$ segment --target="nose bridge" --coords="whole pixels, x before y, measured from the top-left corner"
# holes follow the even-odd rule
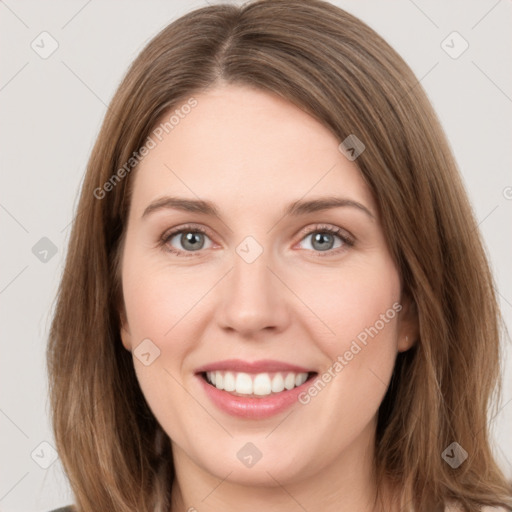
[[[233,258],[233,268],[223,291],[222,304],[218,312],[218,318],[223,327],[239,331],[245,334],[271,327],[279,330],[283,328],[288,321],[286,298],[275,277],[268,267],[272,265],[270,258],[271,251],[265,251],[261,245],[259,249],[252,240],[245,240],[237,248]]]

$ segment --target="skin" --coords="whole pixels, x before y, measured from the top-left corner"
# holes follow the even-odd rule
[[[397,352],[407,350],[416,334],[416,322],[401,295],[401,280],[386,243],[374,198],[354,162],[349,161],[338,149],[340,141],[322,124],[287,101],[265,92],[247,87],[223,84],[195,96],[199,104],[145,157],[136,172],[122,259],[122,279],[125,310],[121,335],[124,347],[131,352],[147,337],[160,349],[160,356],[147,366],[134,356],[134,366],[142,390],[157,419],[171,439],[176,476],[173,486],[173,512],[189,510],[212,511],[250,511],[371,511],[375,492],[372,463],[377,411],[389,383]],[[245,360],[274,359],[324,372],[349,349],[352,341],[397,303],[403,307],[306,406],[298,403],[282,413],[264,420],[239,419],[219,410],[207,397],[194,371],[201,365],[233,357]],[[359,202],[372,214],[350,205],[293,217],[282,217],[285,206],[298,199],[306,200],[334,195]],[[214,201],[221,217],[164,208],[142,216],[149,204],[167,195]],[[209,230],[202,249],[181,257],[168,251],[169,246],[187,253],[178,235],[159,245],[159,240],[169,229],[191,223]],[[352,247],[334,236],[331,251],[318,250],[311,242],[318,225],[342,228],[354,241]],[[253,263],[247,263],[235,250],[248,235],[253,237],[264,251]],[[249,469],[235,455],[249,441],[261,451],[263,457]]]

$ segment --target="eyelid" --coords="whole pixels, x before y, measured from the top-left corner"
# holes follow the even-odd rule
[[[179,225],[175,227],[168,229],[162,234],[161,239],[164,240],[168,240],[172,236],[178,234],[183,231],[195,231],[203,233],[209,236],[211,235],[211,231],[207,228],[201,225],[192,223],[186,223],[188,224]]]
[[[301,242],[304,237],[317,232],[328,232],[336,235],[348,243],[353,244],[355,243],[355,238],[350,232],[345,229],[340,227],[333,224],[318,223],[316,224],[307,226],[300,231],[297,236],[300,236],[299,242],[300,240]]]

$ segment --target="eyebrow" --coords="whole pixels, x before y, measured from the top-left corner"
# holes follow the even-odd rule
[[[356,201],[346,198],[331,196],[310,200],[298,200],[291,203],[285,208],[282,217],[291,216],[298,216],[327,210],[340,207],[349,207],[354,208],[368,215],[371,219],[375,218],[374,214],[364,205]],[[212,202],[204,200],[166,196],[156,200],[146,207],[142,215],[143,218],[159,210],[172,209],[218,217],[221,218],[220,212]]]

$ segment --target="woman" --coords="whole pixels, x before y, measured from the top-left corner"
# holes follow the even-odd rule
[[[57,445],[80,511],[170,511],[258,510],[387,511],[495,510],[484,507],[512,507],[511,489],[490,453],[486,412],[497,384],[499,344],[498,312],[491,277],[475,222],[445,137],[420,85],[402,59],[369,27],[340,9],[320,1],[256,1],[240,7],[218,5],[196,10],[168,26],[149,43],[132,65],[111,103],[90,160],[73,229],[48,351],[54,427]]]

